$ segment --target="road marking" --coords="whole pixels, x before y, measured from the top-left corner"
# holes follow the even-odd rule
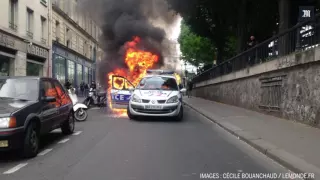
[[[47,149],[38,154],[38,156],[43,156],[53,150],[51,149]]]
[[[4,174],[11,174],[26,166],[28,163],[22,163],[14,167],[3,173]]]
[[[74,135],[75,136],[76,136],[82,133],[82,131],[78,131],[72,134]]]
[[[60,144],[65,143],[71,139],[67,138],[65,139],[64,139],[58,142],[58,144]]]

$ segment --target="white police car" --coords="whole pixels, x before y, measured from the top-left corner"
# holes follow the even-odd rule
[[[187,90],[178,85],[178,84],[173,71],[153,70],[148,70],[148,75],[143,78],[137,86],[136,88],[130,87],[129,90],[132,94],[129,103],[127,107],[127,114],[130,119],[134,119],[139,116],[144,116],[167,117],[172,117],[178,120],[182,120],[183,116],[182,94]]]

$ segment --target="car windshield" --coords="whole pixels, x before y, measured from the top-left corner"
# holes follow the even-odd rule
[[[38,80],[34,79],[0,79],[0,98],[10,98],[14,99],[25,100],[34,101],[38,99],[38,89],[39,83],[38,85]]]
[[[174,78],[166,77],[149,77],[141,80],[137,88],[137,89],[146,90],[167,90],[176,91],[178,90],[178,86],[176,81]]]

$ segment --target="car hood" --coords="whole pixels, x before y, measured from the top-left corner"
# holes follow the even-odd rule
[[[35,101],[24,101],[11,99],[9,100],[0,100],[0,115],[3,114],[8,114],[12,113],[29,105],[35,103]]]
[[[136,89],[135,94],[144,99],[168,99],[168,98],[179,94],[179,91],[172,91],[156,90],[137,90]]]

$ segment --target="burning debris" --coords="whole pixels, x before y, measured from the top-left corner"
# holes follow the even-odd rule
[[[161,44],[166,37],[164,29],[159,27],[166,27],[171,24],[176,20],[176,14],[170,10],[166,0],[80,0],[79,3],[87,13],[93,17],[102,29],[103,35],[99,41],[103,46],[105,54],[104,60],[97,63],[100,84],[108,88],[108,95],[111,100],[110,93],[112,86],[117,89],[122,89],[128,83],[122,79],[114,79],[112,84],[112,75],[122,76],[128,79],[135,86],[146,73],[146,70],[152,68],[159,68],[164,65],[162,54],[168,47]],[[115,112],[124,113],[126,110],[114,110]],[[110,108],[113,108],[110,102],[109,103]]]

